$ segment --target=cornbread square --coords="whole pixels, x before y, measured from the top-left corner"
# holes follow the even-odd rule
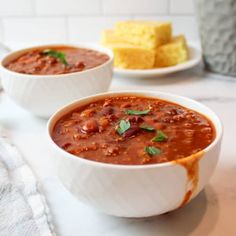
[[[146,48],[151,49],[155,49],[160,46],[170,41],[172,36],[172,27],[170,22],[165,22],[143,21],[131,21],[133,20],[129,21],[117,22],[115,26],[115,34],[119,37],[132,44]]]
[[[188,59],[188,49],[186,41],[184,35],[180,35],[173,38],[170,43],[161,46],[156,50],[155,67],[166,67],[171,66],[182,63]]]
[[[131,69],[149,69],[153,67],[154,66],[155,58],[155,51],[132,45],[128,44],[115,44],[111,45],[107,45],[112,49],[114,56],[114,66],[118,68]]]
[[[103,44],[105,46],[111,44],[118,44],[125,43],[125,41],[121,38],[115,34],[114,30],[110,29],[109,29],[102,31],[101,40],[101,44]]]

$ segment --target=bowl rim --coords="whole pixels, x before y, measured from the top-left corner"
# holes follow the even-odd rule
[[[96,70],[106,66],[113,62],[114,58],[113,51],[97,43],[56,43],[54,44],[45,44],[37,45],[20,49],[19,50],[15,50],[9,53],[2,58],[0,62],[0,69],[10,74],[19,76],[21,77],[30,78],[34,77],[39,79],[42,78],[47,78],[51,79],[67,77],[73,75],[82,75],[86,73],[95,71]],[[72,47],[90,49],[103,53],[109,56],[109,60],[108,60],[102,64],[92,68],[83,71],[66,73],[62,74],[58,74],[52,75],[54,74],[44,75],[26,74],[13,71],[6,68],[4,64],[6,60],[10,57],[14,57],[14,55],[19,53],[19,54],[35,49],[49,47],[61,47],[59,46]]]
[[[55,112],[50,118],[47,123],[47,138],[54,148],[67,158],[71,158],[75,160],[80,161],[88,165],[91,165],[95,167],[99,167],[119,169],[131,169],[129,170],[157,168],[176,166],[177,162],[175,160],[162,163],[151,164],[141,165],[129,165],[119,164],[105,163],[91,160],[76,156],[66,151],[57,145],[52,139],[50,131],[54,121],[54,124],[65,114],[73,110],[73,105],[74,106],[84,101],[91,99],[95,99],[100,97],[111,96],[116,96],[129,95],[158,98],[159,95],[162,95],[173,98],[178,98],[197,105],[211,112],[217,122],[213,122],[213,119],[212,119],[196,109],[191,109],[205,116],[211,120],[216,130],[216,136],[212,143],[202,150],[194,154],[185,157],[180,159],[186,161],[190,160],[194,156],[199,154],[203,152],[203,154],[210,151],[214,147],[221,141],[223,134],[223,125],[220,119],[216,113],[205,105],[199,102],[187,97],[178,95],[171,93],[162,92],[158,91],[142,90],[135,91],[129,90],[124,90],[120,91],[113,91],[87,96],[72,102],[62,107]],[[167,98],[163,99],[162,100],[173,102]],[[218,128],[216,127],[216,123],[218,123]],[[65,113],[61,115],[59,114],[65,112]],[[182,105],[180,106],[187,107]],[[178,102],[175,103],[178,104]]]

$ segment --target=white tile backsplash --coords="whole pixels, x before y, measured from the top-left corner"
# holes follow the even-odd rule
[[[21,16],[32,15],[34,14],[33,7],[34,2],[31,0],[0,0],[0,16]]]
[[[82,41],[82,42],[86,41],[90,42],[99,41],[100,39],[101,31],[104,29],[112,28],[115,22],[117,21],[129,19],[126,17],[114,17],[100,16],[98,17],[72,17],[68,19],[69,33],[69,40],[72,42],[76,42]]]
[[[139,14],[164,14],[168,12],[168,0],[118,0],[120,1],[114,0],[103,0],[102,9],[104,14],[109,14],[107,15],[114,14],[136,15]]]
[[[193,14],[194,12],[194,6],[193,1],[195,0],[170,0],[170,13],[177,14]]]
[[[191,41],[195,41],[198,40],[198,32],[196,18],[193,16],[182,16],[178,15],[178,16],[169,15],[167,16],[144,16],[134,17],[134,19],[154,20],[165,21],[170,21],[172,22],[173,32],[176,35],[180,34],[184,34],[187,38],[187,39]]]
[[[193,0],[103,0],[0,0],[0,40],[6,43],[10,42],[25,43],[40,42],[44,43],[48,42],[81,41],[98,41],[100,37],[100,33],[103,29],[112,27],[115,22],[119,20],[131,19],[159,19],[172,21],[175,32],[186,34],[189,40],[198,40],[198,35],[194,12]]]
[[[35,5],[36,13],[39,15],[49,15],[53,16],[58,15],[81,15],[98,14],[100,13],[101,5],[101,1],[99,0],[35,0]]]
[[[15,40],[17,43],[22,42],[35,42],[33,41],[45,43],[52,42],[65,42],[67,38],[66,33],[67,32],[66,27],[66,23],[65,19],[61,18],[37,18],[28,17],[24,18],[7,18],[3,19],[4,40],[6,42],[10,41],[11,42]]]

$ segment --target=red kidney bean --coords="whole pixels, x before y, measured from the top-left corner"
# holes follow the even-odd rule
[[[85,64],[83,62],[79,61],[76,63],[75,62],[75,67],[82,70],[85,68]]]
[[[127,102],[126,102],[120,105],[122,106],[119,107],[123,108],[126,108],[131,107],[131,103]]]
[[[106,106],[108,107],[104,107],[101,112],[101,114],[106,115],[114,114],[113,113],[114,111],[112,107]]]
[[[90,133],[97,132],[99,127],[98,128],[98,124],[96,120],[94,119],[90,119],[86,121],[85,122],[82,127],[81,132],[86,133]]]
[[[144,121],[144,119],[142,117],[138,116],[128,116],[127,119],[127,121],[134,123],[139,123]]]
[[[123,132],[123,137],[126,138],[132,137],[133,136],[137,134],[140,130],[140,128],[139,127],[135,125],[136,126],[131,126],[124,134]]]

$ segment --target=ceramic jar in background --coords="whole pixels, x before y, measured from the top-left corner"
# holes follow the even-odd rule
[[[201,42],[203,51],[203,58],[207,69],[214,72],[231,76],[236,76],[236,0],[195,0],[196,12],[198,17],[199,29],[201,38]]]

